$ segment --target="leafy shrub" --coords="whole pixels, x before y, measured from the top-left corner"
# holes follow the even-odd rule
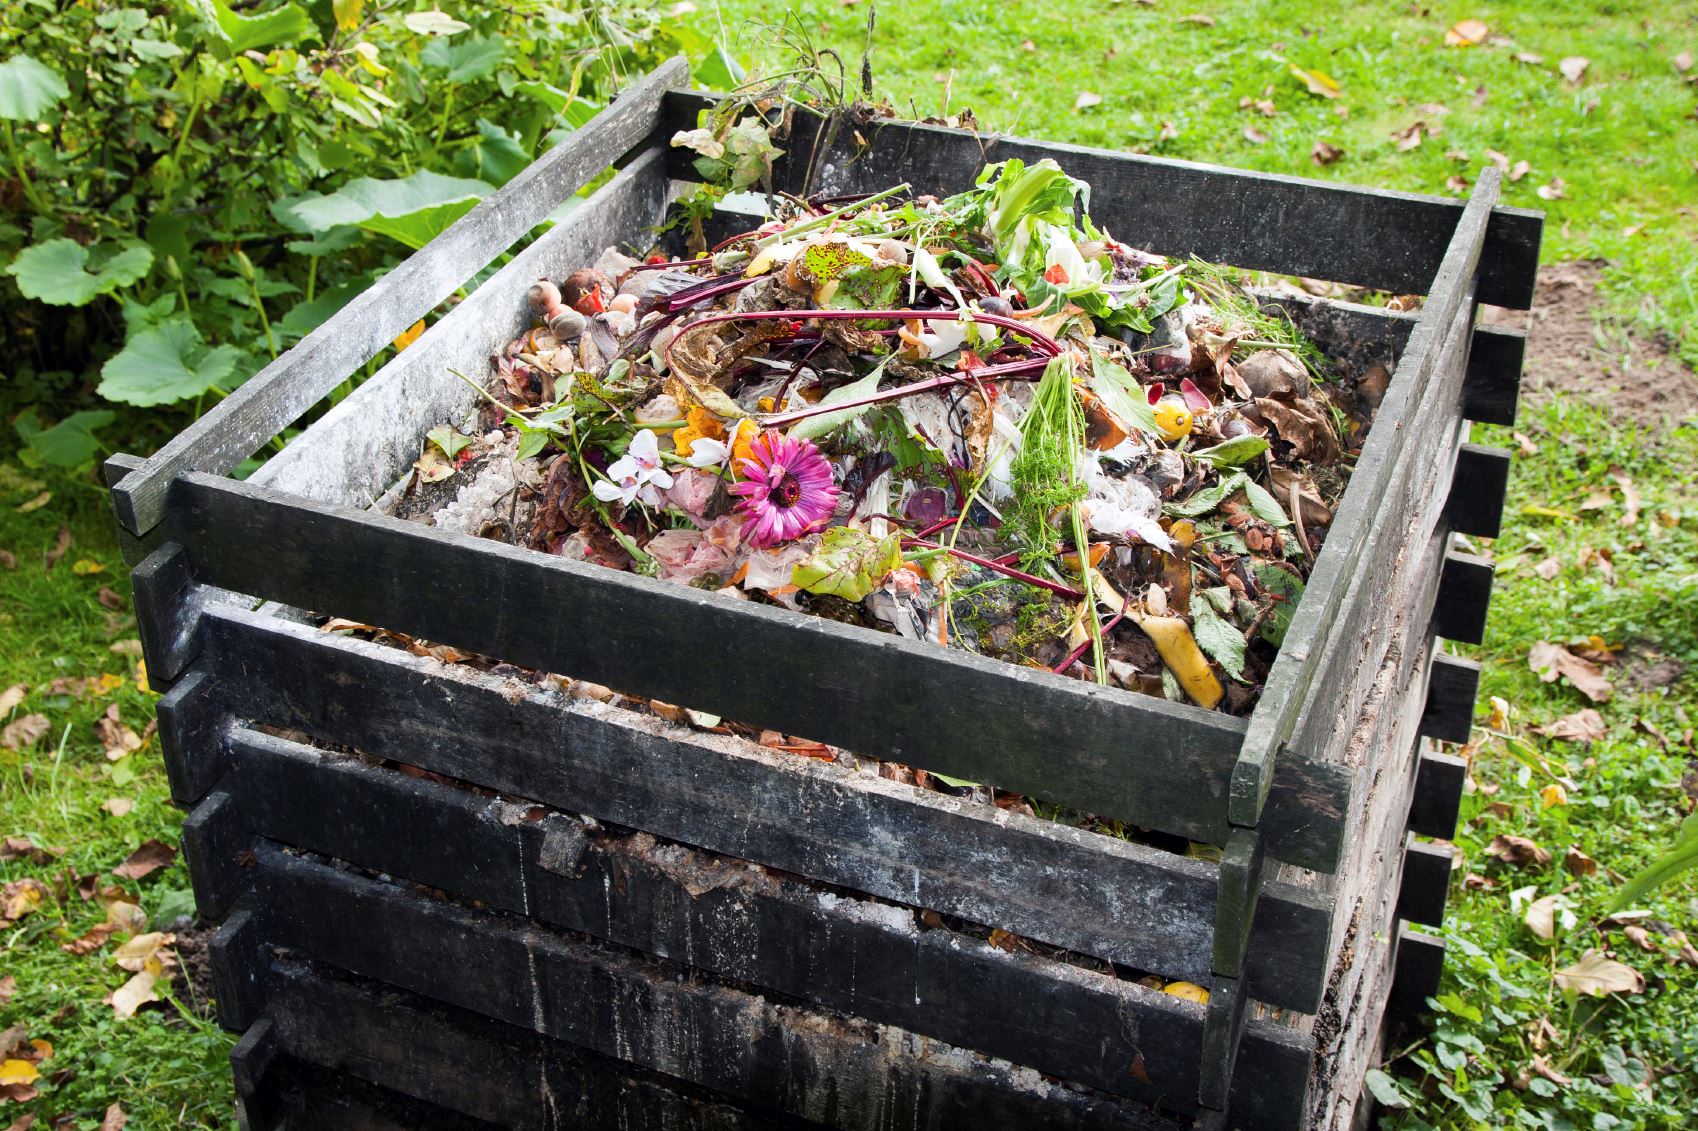
[[[0,401],[33,462],[81,465],[99,449],[95,431],[121,419],[136,441],[157,440],[181,425],[184,413],[222,396],[320,323],[400,258],[439,232],[601,106],[620,81],[683,49],[699,55],[710,45],[649,8],[569,1],[513,0],[499,5],[353,0],[174,0],[142,6],[114,0],[16,0],[0,29],[0,354],[11,377]],[[165,415],[102,408],[98,398],[130,406],[184,406]]]

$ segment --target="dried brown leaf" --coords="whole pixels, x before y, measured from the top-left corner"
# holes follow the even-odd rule
[[[125,861],[113,870],[114,874],[125,879],[138,880],[158,869],[169,866],[176,859],[178,849],[157,839],[150,839],[133,852]]]
[[[132,811],[135,803],[133,799],[128,798],[114,797],[103,802],[100,807],[103,811],[114,817],[123,817]]]
[[[1206,14],[1194,13],[1179,18],[1177,22],[1193,24],[1200,26],[1214,26],[1216,22],[1215,18]]]
[[[39,742],[49,731],[50,723],[46,715],[35,713],[19,717],[0,731],[0,747],[15,751],[25,749]]]
[[[1548,738],[1572,742],[1591,743],[1604,736],[1607,729],[1603,718],[1596,709],[1588,707],[1558,719],[1547,725],[1535,728],[1535,732]]]
[[[1100,105],[1103,101],[1103,95],[1092,91],[1085,90],[1079,92],[1075,99],[1074,108],[1075,112],[1085,110]]]
[[[45,865],[64,855],[66,850],[61,848],[39,846],[26,837],[8,836],[0,844],[0,861],[27,859],[36,864]]]
[[[1242,135],[1245,139],[1255,144],[1265,144],[1269,139],[1268,135],[1252,126],[1243,128]]]
[[[1687,51],[1682,51],[1671,59],[1672,64],[1677,71],[1683,74],[1692,68],[1694,60],[1691,52]]]
[[[1500,834],[1493,838],[1484,851],[1485,855],[1492,857],[1514,867],[1520,867],[1530,864],[1541,868],[1550,862],[1552,855],[1529,838],[1514,835]]]
[[[1553,177],[1551,181],[1546,184],[1538,186],[1535,191],[1540,198],[1551,201],[1564,199],[1566,185],[1561,177]]]
[[[1445,45],[1449,47],[1465,47],[1476,46],[1485,41],[1490,32],[1489,26],[1483,21],[1478,19],[1467,19],[1459,22],[1446,31],[1444,38]]]
[[[28,685],[21,683],[17,683],[0,692],[0,716],[9,717],[14,710],[23,702],[28,693]]]
[[[1311,159],[1315,165],[1323,167],[1333,164],[1342,158],[1345,153],[1344,149],[1322,140],[1317,140],[1311,150]]]
[[[1544,60],[1544,56],[1534,53],[1525,51],[1516,53],[1511,58],[1517,62],[1532,66],[1539,66],[1543,64]]]
[[[1398,151],[1406,152],[1418,147],[1422,144],[1423,138],[1430,132],[1426,122],[1419,120],[1407,126],[1392,132],[1391,136]]]
[[[124,1131],[127,1121],[127,1116],[120,1103],[114,1102],[107,1109],[100,1126],[99,1131]]]
[[[1635,969],[1606,956],[1602,950],[1593,949],[1586,951],[1579,963],[1555,972],[1554,977],[1558,986],[1566,991],[1601,997],[1611,993],[1641,993],[1645,987],[1644,979]]]
[[[1559,61],[1558,68],[1565,79],[1572,85],[1577,85],[1582,82],[1589,68],[1590,62],[1586,57],[1578,56],[1568,56]]]
[[[1539,640],[1529,651],[1529,667],[1545,682],[1553,682],[1562,677],[1593,702],[1607,702],[1613,695],[1613,688],[1598,664],[1574,654],[1568,648]]]
[[[1508,179],[1512,182],[1517,182],[1522,179],[1532,170],[1529,162],[1525,160],[1517,160],[1508,172]]]
[[[1580,877],[1592,875],[1598,871],[1598,865],[1596,860],[1580,850],[1577,846],[1570,846],[1565,855],[1562,866],[1571,874]]]
[[[68,526],[61,526],[57,532],[54,547],[46,553],[44,560],[44,567],[46,571],[51,572],[63,558],[72,546],[72,536]]]

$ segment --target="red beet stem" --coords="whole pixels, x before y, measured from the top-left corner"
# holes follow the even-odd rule
[[[943,549],[951,555],[1030,585],[1076,600],[1083,599],[1084,593],[1064,585],[1041,578],[995,561],[951,547],[946,547],[918,538],[903,538],[904,548]]]

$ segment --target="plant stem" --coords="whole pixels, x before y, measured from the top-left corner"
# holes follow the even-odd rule
[[[279,352],[276,339],[257,287],[257,281],[249,278],[249,286],[253,301],[265,334],[268,348],[273,360],[277,358]]]
[[[779,232],[756,240],[756,246],[763,249],[774,244],[780,243],[791,237],[828,225],[834,220],[864,207],[908,190],[910,186],[906,181],[898,185],[792,226]]]
[[[3,129],[4,143],[26,197],[35,210],[45,216],[50,214],[51,209],[39,192],[29,176],[21,154],[16,145],[11,120],[0,120],[0,125]]]

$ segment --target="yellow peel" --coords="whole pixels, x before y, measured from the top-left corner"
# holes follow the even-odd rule
[[[1207,1004],[1210,995],[1208,990],[1198,985],[1189,982],[1175,981],[1163,987],[1163,993],[1200,1004]]]
[[[1187,696],[1200,706],[1210,710],[1216,707],[1224,696],[1224,689],[1195,640],[1188,625],[1182,618],[1149,616],[1133,608],[1127,613],[1153,642],[1163,662],[1173,673]]]

